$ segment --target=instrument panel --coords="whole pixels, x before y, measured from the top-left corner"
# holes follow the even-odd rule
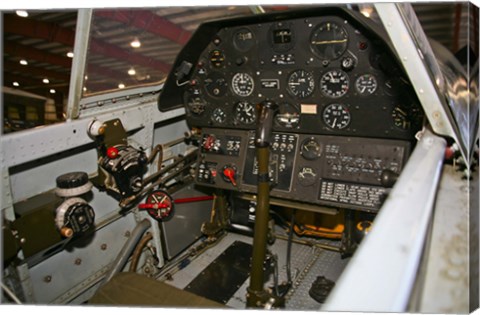
[[[274,130],[332,135],[359,136],[402,139],[411,139],[422,123],[423,115],[414,92],[405,79],[398,75],[400,71],[394,62],[389,61],[389,56],[382,45],[366,36],[346,19],[336,16],[315,17],[221,28],[200,55],[183,92],[183,100],[187,113],[187,120],[192,126],[243,129],[254,129],[256,120],[256,104],[266,99],[274,101],[279,107],[275,120]]]
[[[188,124],[200,131],[199,156],[195,179],[199,185],[241,192],[256,193],[258,169],[255,153],[255,132],[258,121],[257,105],[266,100],[274,102],[277,106],[273,120],[273,134],[270,140],[270,167],[271,195],[278,198],[319,205],[375,212],[379,210],[391,186],[381,181],[385,174],[400,175],[415,141],[414,135],[422,128],[424,114],[415,93],[385,35],[362,16],[341,8],[321,8],[316,11],[303,11],[299,13],[275,13],[255,16],[251,18],[211,22],[200,28],[178,57],[174,74],[170,76],[160,97],[159,104],[166,107],[179,97],[185,109]]]

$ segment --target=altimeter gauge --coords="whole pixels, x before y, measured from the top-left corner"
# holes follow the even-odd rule
[[[287,83],[288,91],[294,96],[300,98],[306,98],[313,94],[314,89],[315,85],[315,81],[312,73],[304,70],[297,70],[289,75]]]

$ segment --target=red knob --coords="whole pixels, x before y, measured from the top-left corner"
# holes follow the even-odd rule
[[[204,143],[204,145],[203,145],[205,150],[209,151],[213,148],[215,140],[215,137],[213,136],[209,135],[206,139]]]
[[[119,152],[117,148],[113,147],[109,147],[111,148],[108,148],[106,153],[109,158],[112,159],[116,158],[117,157]]]
[[[233,186],[234,186],[238,185],[236,183],[235,176],[236,174],[235,169],[234,169],[231,167],[226,167],[223,171],[223,175],[227,178],[228,178],[230,182],[231,182]]]

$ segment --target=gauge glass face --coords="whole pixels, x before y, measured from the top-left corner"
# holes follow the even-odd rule
[[[294,128],[298,126],[300,121],[300,114],[297,108],[294,106],[288,103],[281,103],[279,106],[278,111],[275,117],[275,120],[277,124],[283,127],[288,128]]]
[[[294,96],[300,98],[306,98],[313,94],[314,89],[315,85],[315,81],[313,76],[310,72],[303,70],[297,70],[290,74],[287,81],[288,91]]]
[[[362,95],[369,95],[373,94],[376,90],[378,86],[377,80],[376,80],[375,76],[374,76],[370,74],[364,74],[357,78],[356,82],[355,83],[355,87],[358,93]]]
[[[348,44],[348,35],[344,28],[334,22],[324,22],[319,25],[312,33],[310,38],[312,51],[316,54],[319,58],[327,60],[333,60],[338,58],[343,55],[347,48]]]
[[[224,95],[227,91],[228,86],[227,81],[223,76],[223,75],[218,72],[212,72],[204,81],[204,85],[206,90],[209,95],[216,97],[220,97]]]
[[[234,33],[233,38],[233,43],[235,48],[240,51],[245,52],[251,49],[255,44],[255,38],[253,33],[247,28],[241,28]]]
[[[216,108],[213,112],[211,118],[212,121],[216,123],[222,123],[226,121],[226,114],[223,109],[219,108]]]
[[[239,96],[245,97],[251,95],[254,89],[254,81],[252,77],[248,74],[246,73],[238,73],[233,76],[232,81],[232,89],[235,94]]]
[[[321,77],[320,82],[320,88],[323,94],[331,98],[339,98],[343,96],[348,92],[349,88],[349,80],[348,76],[344,71],[338,70],[331,70],[326,73]]]
[[[216,49],[210,52],[210,54],[209,59],[212,65],[213,66],[217,68],[222,67],[223,64],[225,60],[225,56],[223,52],[220,50]]]
[[[297,176],[299,183],[303,186],[310,186],[316,184],[317,174],[315,169],[311,167],[301,167],[299,171]]]
[[[323,119],[326,125],[331,128],[340,130],[345,128],[349,125],[351,120],[351,116],[349,110],[345,105],[339,104],[330,104],[324,109],[323,114]]]
[[[187,107],[190,112],[196,115],[200,115],[204,113],[206,107],[206,103],[204,99],[199,96],[193,95],[188,97],[187,103]]]
[[[321,156],[322,150],[322,146],[318,143],[316,139],[312,137],[307,139],[302,142],[301,149],[301,154],[305,159],[310,160],[314,160]]]
[[[241,101],[236,104],[234,110],[236,122],[237,121],[240,123],[247,124],[251,124],[255,122],[256,118],[255,107],[250,103],[245,101]]]

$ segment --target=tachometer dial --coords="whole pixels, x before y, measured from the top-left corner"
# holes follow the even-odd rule
[[[283,127],[288,128],[293,128],[297,127],[300,121],[300,114],[295,106],[285,102],[279,105],[278,111],[275,117],[275,120],[277,124]]]
[[[324,95],[333,98],[339,98],[343,96],[348,92],[349,86],[349,80],[348,76],[344,71],[338,70],[331,70],[326,73],[321,77],[320,82],[320,89]]]
[[[232,89],[234,93],[240,96],[245,97],[251,95],[254,89],[254,81],[252,77],[248,74],[246,73],[237,73],[233,76],[232,81]]]
[[[317,174],[315,169],[311,167],[301,167],[299,171],[297,176],[299,183],[303,186],[310,186],[316,184]]]
[[[338,129],[338,130],[346,128],[350,124],[351,116],[349,110],[345,105],[341,104],[330,104],[324,109],[323,114],[323,120],[327,126],[333,129]]]
[[[303,141],[301,145],[301,150],[300,152],[303,157],[308,160],[314,160],[321,156],[322,151],[322,147],[313,136]]]
[[[362,95],[369,95],[373,94],[376,90],[378,86],[378,84],[376,79],[374,75],[368,74],[364,74],[357,78],[357,79],[355,83],[355,87],[358,93]]]
[[[213,112],[211,118],[212,121],[216,123],[221,123],[225,122],[226,118],[226,114],[223,109],[219,108],[216,108]]]
[[[228,86],[227,81],[221,73],[217,72],[212,72],[204,81],[205,88],[208,94],[212,96],[219,97],[223,96],[227,91]]]
[[[348,45],[348,35],[344,28],[337,24],[333,22],[323,22],[312,32],[310,40],[312,50],[319,58],[327,60],[333,60],[338,58],[343,55]]]
[[[248,102],[244,101],[241,101],[236,104],[234,108],[235,118],[237,122],[245,124],[250,124],[254,123],[256,119],[255,106],[252,104]]]
[[[312,73],[304,70],[297,70],[289,75],[287,83],[288,87],[288,91],[294,96],[300,98],[306,98],[313,94],[314,89],[315,85],[315,81]]]

